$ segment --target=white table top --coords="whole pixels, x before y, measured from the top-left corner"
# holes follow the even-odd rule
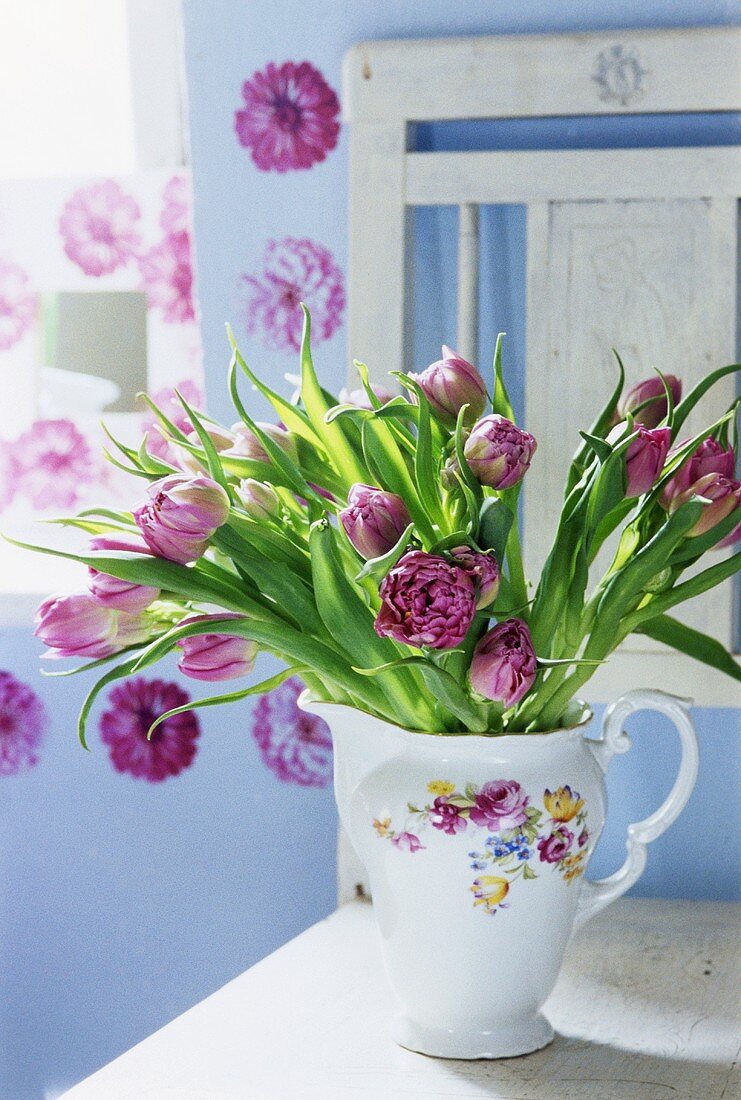
[[[558,1032],[554,1043],[543,1050],[520,1058],[490,1062],[445,1061],[414,1054],[395,1046],[387,1032],[393,1004],[382,967],[370,903],[361,900],[346,905],[66,1094],[64,1100],[396,1100],[478,1098],[507,1100],[731,1100],[741,1094],[741,1078],[733,1068],[739,1045],[739,907],[723,904],[623,899],[588,924],[571,943],[557,987],[544,1009]]]

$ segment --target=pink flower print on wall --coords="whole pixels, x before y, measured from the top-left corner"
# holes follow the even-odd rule
[[[271,61],[263,71],[256,72],[243,85],[242,90],[245,106],[235,113],[235,128],[240,144],[250,150],[252,159],[258,170],[283,172],[293,169],[307,169],[324,160],[337,143],[340,127],[338,118],[340,110],[338,97],[318,69],[305,60],[301,63],[285,62],[281,66]]]
[[[86,439],[69,419],[45,419],[34,422],[29,429],[21,434],[13,444],[11,462],[16,494],[27,498],[35,509],[70,508],[78,502],[82,487],[97,480],[98,468],[95,457]]]
[[[161,241],[139,257],[139,267],[146,291],[150,308],[160,308],[164,322],[181,324],[193,320],[195,316],[193,297],[193,277],[190,235],[185,229],[165,236]]]
[[[343,275],[329,250],[318,242],[291,237],[267,242],[260,272],[241,276],[246,290],[246,326],[249,333],[256,334],[265,345],[276,349],[298,351],[300,346],[303,318],[299,303],[304,302],[311,312],[313,344],[317,344],[330,338],[342,323],[346,300]]]
[[[29,287],[28,275],[17,265],[0,259],[0,351],[8,350],[16,344],[33,324],[37,311],[37,297]]]
[[[147,740],[147,733],[153,721],[167,711],[188,703],[191,697],[175,683],[136,677],[113,689],[107,697],[111,707],[102,714],[100,725],[101,738],[108,748],[112,764],[116,770],[153,783],[175,776],[191,765],[197,752],[197,742],[200,732],[198,720],[191,711],[168,718],[153,733],[151,740]]]
[[[152,399],[170,421],[186,435],[194,429],[192,424],[176,395],[176,389],[194,409],[201,410],[204,402],[203,394],[199,386],[192,379],[184,379],[174,388],[166,387],[154,393]],[[141,419],[141,430],[147,433],[147,450],[152,454],[167,461],[171,460],[170,446],[159,429],[159,423],[153,412],[148,409]]]
[[[252,734],[260,750],[264,763],[282,781],[308,787],[325,787],[332,779],[332,743],[329,728],[323,720],[298,709],[297,700],[304,686],[298,678],[291,677],[269,694],[260,697],[253,711]]]
[[[0,441],[0,513],[12,502],[15,491],[15,468],[13,460],[11,443]]]
[[[59,221],[59,229],[67,256],[88,275],[97,277],[111,273],[127,263],[136,253],[140,244],[140,238],[136,225],[141,215],[140,209],[134,198],[126,193],[116,181],[107,179],[77,190],[65,205]]]
[[[42,701],[29,685],[17,679],[8,671],[0,671],[0,776],[19,775],[31,769],[39,760],[39,751],[47,730],[48,720]]]
[[[189,186],[185,178],[180,176],[173,176],[166,185],[163,192],[163,206],[159,221],[163,232],[168,235],[184,232],[190,232],[190,207],[191,203]]]

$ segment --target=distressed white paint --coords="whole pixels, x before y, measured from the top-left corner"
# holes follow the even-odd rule
[[[740,149],[733,147],[506,152],[406,153],[403,136],[409,123],[419,120],[738,110],[741,106],[741,28],[721,27],[560,35],[375,42],[354,46],[345,62],[344,113],[352,125],[351,182],[350,348],[353,355],[373,354],[372,370],[379,379],[386,370],[407,367],[412,294],[408,273],[409,221],[405,211],[416,205],[457,205],[465,209],[483,203],[523,203],[527,206],[528,280],[526,397],[528,426],[540,440],[533,478],[526,480],[525,545],[532,576],[551,536],[565,463],[573,450],[578,427],[587,426],[607,390],[610,344],[624,351],[632,382],[656,364],[691,380],[734,358],[736,233],[736,201],[741,181]],[[593,678],[589,696],[596,701],[611,700],[630,687],[656,686],[693,696],[700,705],[739,703],[738,684],[646,639],[633,639]],[[730,644],[733,589],[728,585],[679,613]],[[731,383],[719,386],[704,408],[719,410],[733,394]]]
[[[568,462],[577,443],[579,429],[589,425],[615,383],[615,364],[609,345],[616,345],[626,366],[628,385],[650,374],[654,368],[683,377],[686,392],[713,367],[734,361],[735,337],[736,203],[723,199],[573,203],[552,202],[528,225],[529,239],[539,238],[528,257],[527,348],[527,424],[540,443],[531,475],[525,482],[528,575],[537,578],[557,525]],[[677,610],[680,618],[732,645],[731,585],[725,585]],[[734,398],[734,383],[731,377],[713,388],[687,423],[687,435],[722,415]],[[649,639],[634,637],[627,640],[624,648],[644,651],[658,648]],[[669,681],[659,681],[661,688],[689,692],[672,674]],[[609,552],[597,562],[609,567]]]
[[[456,351],[470,362],[476,362],[478,357],[479,289],[479,239],[480,225],[479,206],[467,202],[459,207],[458,244],[458,277],[457,332]]]
[[[460,1062],[423,1057],[398,1048],[387,1035],[394,1006],[382,967],[370,903],[360,900],[342,908],[66,1094],[66,1100],[285,1100],[406,1100],[421,1096],[470,1100],[731,1100],[741,1085],[737,1065],[740,968],[738,951],[739,909],[727,904],[622,899],[580,931],[568,949],[559,982],[544,1009],[558,1032],[552,1045],[525,1057],[492,1062]],[[481,959],[481,981],[493,978]]]
[[[741,93],[738,78],[741,49],[741,32],[735,27],[691,28],[670,30],[602,31],[593,33],[383,41],[366,42],[355,46],[346,57],[345,116],[353,125],[360,120],[419,120],[625,113],[737,110]],[[612,94],[599,82],[602,62],[616,46],[635,55],[641,71],[628,95]]]
[[[499,204],[565,200],[585,202],[608,199],[676,199],[737,196],[741,179],[741,152],[738,147],[719,147],[614,149],[610,150],[498,151],[411,153],[406,154],[405,201],[410,205],[443,205],[456,203]]]
[[[359,123],[352,128],[350,138],[349,259],[349,298],[354,304],[349,316],[349,345],[351,357],[367,363],[372,377],[386,381],[386,371],[401,368],[408,360],[407,351],[410,329],[412,282],[410,256],[410,212],[405,205],[404,194],[406,125],[400,120],[392,123]]]

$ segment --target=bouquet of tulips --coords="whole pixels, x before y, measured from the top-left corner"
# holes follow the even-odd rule
[[[118,661],[103,673],[81,708],[80,738],[93,700],[104,685],[137,672],[174,651],[184,675],[215,683],[247,676],[260,648],[278,657],[287,667],[269,679],[169,711],[152,725],[188,708],[230,702],[276,687],[286,676],[299,675],[317,698],[341,702],[420,731],[439,733],[525,733],[551,730],[567,723],[572,701],[598,666],[629,633],[641,631],[741,680],[741,668],[720,643],[668,615],[675,606],[728,579],[741,565],[739,552],[684,576],[706,552],[741,538],[741,483],[735,479],[735,407],[691,439],[682,435],[686,418],[708,389],[737,365],[716,369],[683,398],[679,379],[659,374],[623,393],[625,372],[617,357],[617,386],[578,448],[569,470],[558,529],[540,578],[526,578],[520,548],[517,502],[524,477],[537,477],[537,440],[516,424],[502,375],[500,338],[496,344],[492,394],[476,368],[450,350],[420,374],[393,373],[402,391],[394,395],[371,384],[364,364],[355,363],[363,386],[340,402],[321,387],[311,359],[309,317],[305,310],[300,389],[293,401],[271,390],[245,363],[231,336],[230,393],[240,419],[228,431],[182,399],[185,432],[148,399],[162,436],[155,450],[146,436],[137,450],[118,442],[109,459],[143,481],[143,501],[131,512],[99,508],[60,522],[84,531],[91,541],[84,552],[32,547],[71,558],[88,566],[88,591],[45,600],[37,614],[36,633],[55,657],[90,657],[83,670]],[[249,381],[271,404],[279,423],[256,422],[238,392],[240,379]],[[591,578],[599,550],[617,529],[615,556],[603,576]]]

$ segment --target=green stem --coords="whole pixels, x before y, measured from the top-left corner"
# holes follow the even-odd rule
[[[519,520],[516,513],[508,536],[505,554],[508,570],[508,576],[514,599],[515,606],[523,606],[521,616],[525,621],[529,621],[529,614],[527,584],[523,565],[519,534]]]

